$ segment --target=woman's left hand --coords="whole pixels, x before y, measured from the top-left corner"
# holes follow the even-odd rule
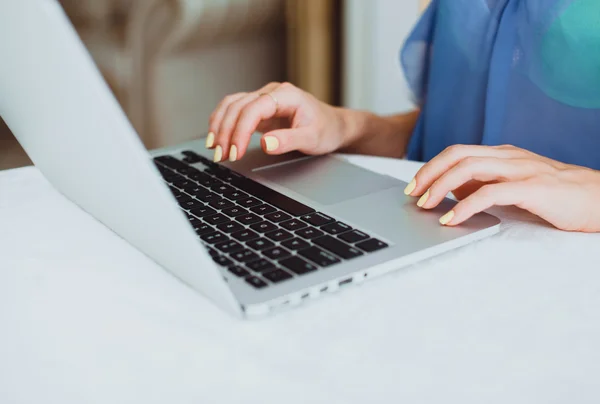
[[[424,209],[435,208],[451,191],[460,201],[454,208],[440,219],[441,224],[453,226],[460,224],[474,215],[495,205],[502,206],[513,205],[537,215],[561,230],[589,232],[600,232],[600,172],[582,167],[561,163],[513,146],[474,146],[456,145],[448,148],[422,167],[404,192],[408,195],[421,196],[417,204]]]

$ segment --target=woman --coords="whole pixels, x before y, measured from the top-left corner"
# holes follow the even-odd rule
[[[272,83],[255,92],[234,94],[225,98],[211,116],[207,147],[215,149],[215,161],[243,159],[252,132],[263,132],[262,145],[266,153],[279,154],[295,150],[310,154],[321,154],[339,151],[427,161],[406,189],[406,195],[420,196],[416,204],[425,209],[435,208],[450,191],[461,201],[439,220],[444,225],[458,225],[476,213],[495,205],[514,205],[538,215],[560,229],[573,231],[600,232],[600,120],[600,2],[596,0],[433,0],[407,41],[401,56],[405,72],[420,107],[416,112],[386,117],[327,105],[288,83]]]

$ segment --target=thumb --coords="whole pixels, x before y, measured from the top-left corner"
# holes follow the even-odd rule
[[[261,140],[261,144],[263,149],[267,154],[276,155],[298,150],[302,150],[310,152],[310,147],[315,143],[312,134],[315,131],[307,128],[293,128],[291,129],[285,129],[275,130],[264,134]]]

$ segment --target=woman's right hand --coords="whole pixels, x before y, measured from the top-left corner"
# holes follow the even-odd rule
[[[258,131],[264,134],[261,140],[262,148],[266,153],[276,155],[296,150],[311,155],[318,155],[332,152],[344,146],[348,137],[345,119],[348,111],[323,103],[308,93],[288,83],[270,83],[257,91],[248,93],[239,93],[225,97],[212,114],[210,118],[210,132],[207,138],[206,147],[215,149],[214,161],[218,162],[227,159],[234,161],[241,159],[246,152],[252,134]]]

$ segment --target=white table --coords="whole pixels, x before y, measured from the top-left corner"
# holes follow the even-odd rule
[[[35,168],[0,172],[0,403],[16,403],[220,403],[595,403],[600,402],[600,236],[559,232],[516,210],[494,210],[506,221],[499,235],[265,320],[247,323],[230,318],[54,191]],[[409,180],[419,167],[415,163],[363,157],[350,157],[356,163]]]

